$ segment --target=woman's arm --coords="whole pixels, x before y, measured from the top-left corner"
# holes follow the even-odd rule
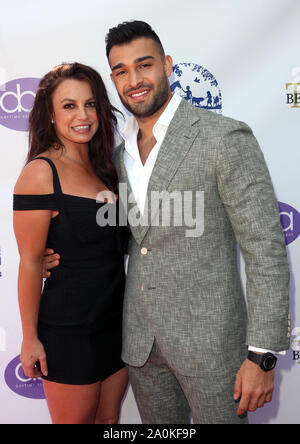
[[[40,361],[41,370],[45,376],[47,373],[46,358],[43,346],[38,339],[37,332],[37,324],[42,286],[42,263],[43,257],[51,215],[51,210],[35,210],[31,211],[14,211],[14,228],[20,255],[20,260],[18,282],[18,295],[21,318],[22,322],[23,340],[21,354],[21,360],[23,369],[26,375],[31,378],[40,376],[39,370],[35,367],[36,361]]]
[[[33,378],[41,375],[35,364],[39,360],[42,373],[47,376],[47,370],[46,355],[43,346],[38,338],[37,331],[37,325],[41,291],[42,289],[42,263],[46,244],[50,221],[54,212],[51,210],[31,210],[29,211],[14,211],[14,229],[20,255],[20,260],[18,282],[18,295],[21,318],[22,322],[23,338],[21,354],[21,358],[22,366],[26,376]],[[45,162],[36,160],[25,167],[19,178],[14,190],[14,194],[48,194],[53,192],[51,169]]]

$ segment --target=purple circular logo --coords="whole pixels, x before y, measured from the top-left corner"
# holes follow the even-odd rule
[[[19,395],[25,397],[35,399],[45,399],[45,397],[42,383],[41,378],[28,378],[24,373],[20,360],[20,356],[17,356],[7,365],[4,376],[6,383],[10,389]]]
[[[278,202],[280,214],[280,219],[284,234],[285,238],[286,245],[287,245],[296,240],[300,233],[300,215],[298,211],[294,208],[286,203]]]
[[[37,78],[22,78],[14,80],[8,82],[4,85],[0,86],[0,124],[10,129],[21,131],[28,131],[28,122],[29,114],[32,108],[35,96],[40,80]]]

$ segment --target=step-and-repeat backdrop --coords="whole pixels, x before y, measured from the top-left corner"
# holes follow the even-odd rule
[[[202,0],[188,0],[182,3],[171,0],[53,0],[48,2],[16,0],[12,2],[1,0],[0,7],[0,272],[0,423],[20,424],[27,423],[51,423],[40,379],[29,379],[24,375],[19,358],[21,340],[22,336],[17,298],[18,253],[12,226],[12,195],[14,185],[24,163],[28,145],[27,121],[39,79],[52,67],[62,62],[76,61],[90,65],[99,71],[103,77],[114,105],[122,108],[109,76],[110,72],[106,58],[104,38],[109,28],[125,20],[138,19],[149,22],[160,37],[167,53],[173,56],[174,63],[173,73],[170,79],[171,88],[197,107],[203,107],[246,122],[251,126],[263,150],[274,184],[291,267],[291,348],[284,357],[280,357],[276,377],[276,387],[272,403],[250,415],[250,423],[300,423],[299,403],[300,353],[300,303],[299,298],[300,266],[300,177],[299,173],[300,69],[299,45],[300,35],[300,2],[296,0],[216,0],[209,2]],[[132,392],[130,387],[122,407],[121,423],[141,423]],[[240,258],[241,279],[245,283],[244,262]]]

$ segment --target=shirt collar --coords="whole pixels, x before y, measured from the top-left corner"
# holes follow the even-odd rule
[[[180,103],[182,99],[177,93],[174,93],[170,101],[164,111],[159,118],[155,124],[153,128],[153,132],[155,135],[155,130],[161,125],[167,129],[171,122]],[[136,138],[139,128],[137,121],[135,117],[131,115],[131,116],[126,119],[124,127],[120,130],[120,134],[125,141],[130,140],[133,136],[136,140]]]

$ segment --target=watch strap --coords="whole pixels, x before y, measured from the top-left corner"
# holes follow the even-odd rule
[[[253,362],[260,366],[262,361],[262,356],[264,355],[256,353],[252,351],[249,351],[248,354],[248,359]]]

